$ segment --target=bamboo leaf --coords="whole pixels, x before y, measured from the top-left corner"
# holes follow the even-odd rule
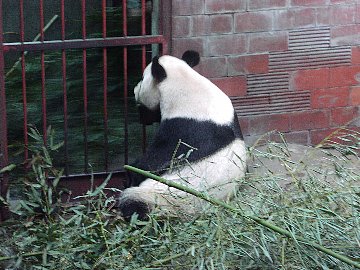
[[[15,169],[16,167],[16,165],[14,164],[10,164],[6,166],[1,169],[0,172],[1,173],[9,172]]]

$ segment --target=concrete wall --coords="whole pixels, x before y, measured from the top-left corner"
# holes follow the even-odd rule
[[[232,97],[238,113],[243,131],[248,141],[252,142],[261,135],[272,130],[277,130],[283,132],[288,141],[306,144],[316,144],[339,127],[347,124],[359,115],[360,93],[360,0],[197,0],[173,0],[173,24],[172,53],[178,57],[187,49],[196,49],[202,54],[202,61],[197,70],[217,84],[225,92]],[[352,126],[360,126],[355,122]]]

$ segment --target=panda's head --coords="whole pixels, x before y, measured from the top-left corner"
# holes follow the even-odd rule
[[[171,56],[167,55],[159,57],[158,56],[154,57],[152,61],[145,69],[143,74],[143,78],[137,85],[134,90],[136,100],[139,105],[145,107],[150,110],[155,111],[159,109],[161,96],[160,89],[160,84],[167,78],[173,74],[170,73],[180,72],[186,70],[192,70],[191,68],[195,66],[199,63],[200,57],[198,52],[193,51],[189,50],[184,53],[181,59]]]
[[[200,58],[198,53],[194,51],[186,51],[183,55],[181,59],[167,55],[159,57],[154,57],[152,61],[145,69],[143,75],[143,80],[138,83],[134,90],[136,100],[140,106],[145,107],[148,111],[161,111],[161,120],[176,118],[190,118],[202,121],[211,121],[220,124],[229,124],[233,117],[233,107],[229,98],[215,85],[209,80],[201,75],[192,68],[199,63]]]

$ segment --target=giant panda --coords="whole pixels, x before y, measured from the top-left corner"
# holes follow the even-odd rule
[[[201,75],[192,68],[199,63],[200,58],[198,53],[194,51],[186,51],[181,59],[167,55],[153,58],[152,62],[146,67],[143,73],[143,78],[134,89],[135,98],[140,107],[146,110],[154,112],[160,112],[161,118],[158,130],[153,141],[149,146],[144,155],[130,165],[152,172],[165,178],[206,193],[219,199],[226,200],[231,196],[238,186],[238,180],[244,176],[246,164],[246,149],[236,113],[228,96],[209,80]],[[157,208],[163,214],[179,215],[194,214],[201,210],[204,202],[193,196],[137,174],[129,173],[130,182],[131,186],[123,191],[119,199],[119,207],[125,219],[129,219],[136,212],[140,219],[146,219],[148,213]]]

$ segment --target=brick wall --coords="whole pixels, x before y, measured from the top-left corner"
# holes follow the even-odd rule
[[[202,55],[201,65],[196,68],[200,73],[209,78],[231,97],[237,111],[244,134],[249,142],[270,131],[275,130],[283,132],[287,141],[305,144],[316,144],[339,127],[346,126],[357,128],[359,121],[350,122],[359,116],[360,94],[360,0],[184,0],[173,0],[172,53],[178,57],[187,49],[197,49]]]

